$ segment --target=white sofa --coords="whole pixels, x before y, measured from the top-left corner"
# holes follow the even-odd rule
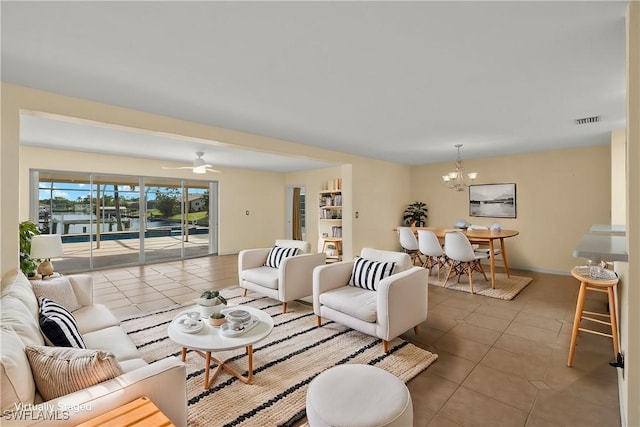
[[[176,358],[171,357],[149,364],[141,359],[135,346],[119,325],[118,319],[103,305],[93,303],[93,283],[90,275],[67,275],[81,308],[72,313],[76,319],[87,348],[108,351],[114,354],[124,373],[117,377],[79,391],[50,400],[44,403],[36,387],[24,347],[28,345],[46,345],[38,323],[38,302],[30,282],[22,272],[7,274],[2,281],[0,323],[2,330],[1,364],[2,404],[2,425],[44,425],[48,426],[63,425],[75,425],[146,395],[177,426],[187,426],[186,370],[184,364]],[[48,419],[45,414],[31,413],[16,414],[15,409],[18,402],[38,408],[60,409],[69,408],[63,415]]]
[[[238,258],[238,266],[239,286],[244,289],[253,291],[277,300],[283,303],[282,313],[286,312],[287,302],[311,296],[312,292],[312,280],[313,270],[316,266],[323,265],[326,261],[325,253],[315,254],[310,254],[310,244],[304,241],[294,240],[276,240],[275,245],[279,247],[299,249],[299,254],[283,260],[277,269],[264,265],[272,248],[247,249],[240,252]]]
[[[388,352],[388,342],[426,320],[428,310],[427,269],[420,267],[413,267],[410,255],[404,253],[365,248],[361,252],[360,257],[367,260],[383,262],[396,262],[394,273],[380,280],[376,291],[348,285],[353,271],[354,261],[345,261],[318,267],[313,272],[313,306],[319,327],[322,323],[322,318],[329,319],[369,335],[383,339],[383,351]]]

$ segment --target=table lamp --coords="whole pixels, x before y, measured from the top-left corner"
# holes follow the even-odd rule
[[[46,259],[37,267],[37,273],[42,275],[43,277],[52,275],[54,271],[53,269],[53,265],[50,259],[56,257],[63,255],[63,248],[60,235],[34,235],[31,240],[31,246],[30,257],[33,259]]]

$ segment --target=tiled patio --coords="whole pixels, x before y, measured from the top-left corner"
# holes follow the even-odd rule
[[[414,426],[444,427],[465,426],[576,426],[620,426],[616,370],[607,364],[613,357],[610,339],[588,334],[581,334],[572,369],[566,366],[570,336],[578,285],[572,277],[520,271],[514,274],[532,276],[534,281],[510,302],[429,286],[429,319],[419,327],[419,333],[407,332],[405,338],[439,355],[438,361],[407,384],[412,394],[414,412]],[[209,257],[151,265],[91,272],[95,282],[95,301],[108,305],[118,316],[147,312],[178,303],[188,305],[205,289],[218,289],[237,285],[237,255]],[[594,299],[588,302],[603,311],[607,302],[603,299]]]

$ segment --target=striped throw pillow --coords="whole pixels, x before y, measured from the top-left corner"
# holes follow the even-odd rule
[[[45,297],[40,297],[40,307],[39,320],[40,328],[45,338],[45,341],[50,345],[64,347],[86,348],[83,338],[78,329],[77,323],[73,315],[61,305]]]
[[[356,257],[353,268],[351,277],[349,283],[349,285],[363,288],[369,290],[377,290],[378,282],[394,273],[396,262],[382,262],[364,259],[366,258]]]
[[[33,375],[34,380],[38,391],[42,397],[46,401],[80,390],[121,375],[123,372],[114,355],[104,351],[62,347],[36,346],[26,346],[25,350]]]
[[[298,248],[290,248],[284,247],[274,246],[270,251],[265,262],[264,266],[275,268],[279,268],[280,265],[283,259],[294,256],[298,254],[299,250]]]

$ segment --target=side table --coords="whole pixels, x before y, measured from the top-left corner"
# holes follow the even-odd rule
[[[140,398],[107,412],[97,416],[83,423],[77,425],[77,427],[118,427],[122,426],[141,427],[145,426],[152,427],[172,427],[174,425],[148,397],[141,397]]]
[[[32,282],[45,282],[61,277],[65,277],[59,273],[55,272],[53,274],[44,278],[39,274],[34,275],[36,276],[28,277],[28,279]]]

